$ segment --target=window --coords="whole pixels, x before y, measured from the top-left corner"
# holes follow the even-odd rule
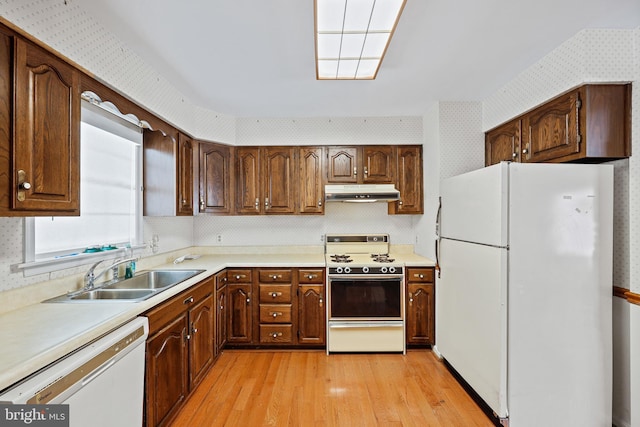
[[[142,135],[141,128],[133,124],[127,119],[82,100],[80,145],[81,149],[80,172],[80,217],[46,217],[26,218],[25,256],[26,264],[47,264],[46,272],[58,269],[53,264],[65,269],[74,258],[85,258],[86,254],[105,251],[130,245],[135,246],[141,243],[142,203],[141,182],[142,162],[141,157]]]

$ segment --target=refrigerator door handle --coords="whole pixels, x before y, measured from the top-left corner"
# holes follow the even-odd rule
[[[440,227],[441,213],[442,203],[442,199],[443,198],[439,197],[439,202],[436,217],[435,233],[439,238],[440,234]]]
[[[439,248],[441,240],[439,236],[435,241],[435,254],[436,258],[435,271],[437,271],[437,277],[440,278],[441,276],[441,272],[439,262]]]

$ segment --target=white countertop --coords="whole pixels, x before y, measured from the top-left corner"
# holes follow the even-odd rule
[[[77,303],[37,303],[0,315],[0,368],[0,391],[123,324],[158,304],[225,268],[232,267],[325,267],[324,253],[267,253],[255,254],[233,253],[229,254],[203,255],[195,260],[187,260],[178,264],[163,264],[152,267],[159,269],[202,269],[206,271],[167,290],[147,300],[139,302],[119,302],[109,301]],[[433,261],[415,254],[403,254],[406,266],[434,266]]]

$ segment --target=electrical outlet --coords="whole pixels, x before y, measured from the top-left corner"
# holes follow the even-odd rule
[[[324,234],[321,234],[320,239],[321,242],[324,242],[324,238],[325,238]]]
[[[223,239],[222,234],[218,234],[216,237],[216,241],[219,243],[222,243]]]

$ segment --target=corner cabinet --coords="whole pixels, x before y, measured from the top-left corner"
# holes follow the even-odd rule
[[[146,345],[145,408],[145,426],[162,426],[169,425],[184,403],[188,395],[202,379],[212,364],[214,357],[214,319],[213,280],[207,279],[161,304],[144,314],[149,320],[149,335]]]
[[[407,294],[406,303],[406,341],[408,346],[429,346],[435,344],[435,297],[434,268],[430,267],[428,268],[406,267]]]
[[[400,193],[400,200],[388,203],[388,214],[420,214],[424,213],[423,195],[423,175],[422,146],[397,146],[397,188]]]
[[[203,142],[199,142],[199,213],[233,214],[233,196],[232,147],[215,143]]]
[[[577,161],[598,162],[624,158],[631,155],[631,130],[630,126],[631,84],[588,84],[561,95],[509,122],[487,132],[485,136],[485,162],[487,166],[505,160],[511,160],[525,162],[572,162]]]
[[[181,133],[166,134],[160,131],[152,131],[146,128],[143,134],[143,191],[144,205],[143,210],[145,216],[160,216],[193,215],[193,167],[194,143],[192,139]]]
[[[2,34],[0,48],[3,57],[0,67],[0,114],[2,139],[0,143],[0,160],[2,167],[0,174],[0,213],[5,216],[80,215],[79,191],[80,179],[79,171],[80,153],[80,109],[79,74],[74,68],[46,51],[24,40]],[[10,104],[13,98],[13,112]],[[9,62],[13,57],[13,67]]]

